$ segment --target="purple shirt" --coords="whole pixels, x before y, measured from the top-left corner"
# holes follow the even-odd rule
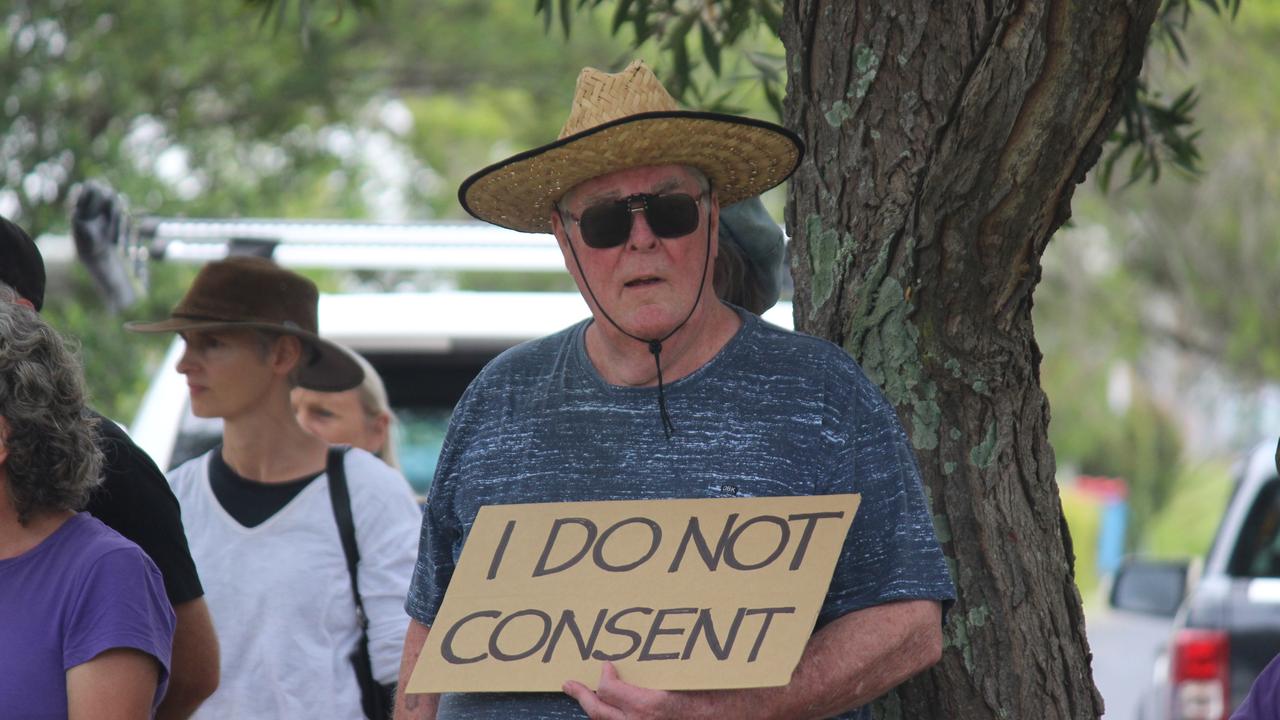
[[[175,619],[158,569],[142,550],[85,512],[72,517],[36,547],[19,556],[0,560],[0,715],[38,720],[68,717],[66,671],[112,648],[134,648],[155,657],[162,666],[153,709],[163,696],[167,683]]]
[[[1267,665],[1267,666],[1254,682],[1247,697],[1231,716],[1231,720],[1269,720],[1280,717],[1280,654]]]

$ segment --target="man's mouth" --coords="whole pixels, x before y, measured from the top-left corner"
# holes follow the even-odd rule
[[[625,283],[624,286],[628,288],[640,288],[656,284],[662,282],[661,278],[654,276],[646,276],[634,279]]]

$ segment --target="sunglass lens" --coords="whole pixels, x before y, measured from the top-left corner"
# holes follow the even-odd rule
[[[657,236],[665,238],[676,238],[692,233],[699,225],[699,215],[697,201],[687,194],[669,194],[648,197],[645,215],[651,229]]]
[[[617,246],[626,242],[629,236],[632,222],[631,213],[625,202],[608,202],[598,204],[586,209],[579,220],[583,240],[590,248],[603,249]]]

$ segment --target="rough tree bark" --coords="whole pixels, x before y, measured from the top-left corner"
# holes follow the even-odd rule
[[[881,718],[1097,718],[1103,706],[1093,684],[1080,598],[1074,584],[1072,547],[1062,516],[1048,436],[1049,408],[1039,382],[1039,355],[1030,314],[1043,251],[1054,231],[1070,216],[1070,200],[1117,120],[1122,91],[1138,74],[1159,0],[1037,1],[787,0],[782,31],[789,73],[785,123],[808,141],[808,156],[791,184],[788,206],[797,328],[834,340],[854,355],[895,404],[918,452],[939,535],[950,558],[959,596],[945,630],[947,648],[940,664],[876,705]]]

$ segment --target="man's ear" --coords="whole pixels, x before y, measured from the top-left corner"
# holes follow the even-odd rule
[[[22,305],[33,310],[37,310],[31,301],[24,297],[18,296],[14,302],[17,304]]]
[[[551,217],[552,232],[556,239],[567,271],[574,275],[576,268],[573,262],[573,257],[569,245],[568,230],[565,226],[558,205],[552,208]]]

